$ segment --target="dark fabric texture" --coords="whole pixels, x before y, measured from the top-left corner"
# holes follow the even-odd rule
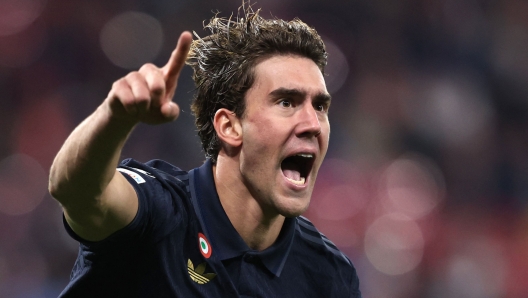
[[[64,225],[70,235],[80,243],[79,254],[71,274],[71,281],[59,297],[361,297],[358,278],[355,269],[349,259],[342,253],[304,217],[287,219],[276,242],[269,248],[263,251],[254,251],[247,246],[231,224],[219,201],[214,182],[211,161],[207,161],[199,168],[186,172],[164,161],[156,160],[143,164],[131,159],[122,162],[119,169],[135,189],[139,199],[138,214],[128,226],[99,242],[89,242],[76,235],[64,220]]]

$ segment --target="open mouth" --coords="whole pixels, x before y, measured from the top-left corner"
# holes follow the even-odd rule
[[[309,174],[312,168],[314,161],[314,155],[310,153],[300,153],[288,157],[283,160],[281,164],[281,168],[283,173],[287,180],[297,185],[304,185]]]

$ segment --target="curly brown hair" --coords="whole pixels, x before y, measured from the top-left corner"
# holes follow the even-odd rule
[[[274,55],[297,55],[313,60],[323,73],[326,65],[327,55],[323,41],[316,31],[297,18],[291,21],[286,21],[278,19],[264,19],[259,15],[260,9],[254,11],[250,5],[243,5],[239,10],[243,10],[243,17],[229,18],[221,18],[215,15],[205,27],[212,34],[201,39],[195,32],[194,35],[199,39],[193,40],[187,62],[194,70],[193,79],[196,85],[196,93],[191,105],[191,109],[196,118],[195,122],[206,156],[216,163],[217,156],[221,145],[213,125],[213,119],[217,110],[225,108],[235,113],[240,118],[244,116],[246,91],[251,87],[255,79],[254,68],[261,61]]]

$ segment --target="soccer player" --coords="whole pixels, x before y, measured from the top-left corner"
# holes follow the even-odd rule
[[[55,159],[51,169],[49,188],[52,195],[63,206],[65,226],[70,235],[80,242],[79,254],[62,297],[361,297],[357,274],[350,260],[343,254],[305,218],[300,216],[308,207],[317,174],[328,148],[330,130],[328,114],[331,98],[326,89],[323,74],[327,56],[323,42],[316,31],[297,19],[289,22],[277,19],[266,20],[250,8],[245,8],[243,17],[232,19],[214,17],[208,25],[212,35],[194,40],[189,32],[183,32],[167,64],[161,68],[148,64],[116,81],[103,103],[71,133]],[[119,163],[122,148],[134,127],[140,123],[160,124],[176,120],[180,109],[172,100],[181,70],[186,62],[193,67],[197,91],[191,107],[207,159],[202,166],[186,172],[164,161],[154,160],[144,164],[129,158]]]

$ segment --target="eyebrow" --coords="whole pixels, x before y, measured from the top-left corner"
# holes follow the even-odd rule
[[[305,97],[307,93],[308,92],[296,88],[290,89],[282,87],[277,89],[276,89],[269,93],[269,95],[276,98],[279,97]],[[314,98],[316,102],[331,102],[331,95],[327,93],[321,93],[323,92],[316,94]]]

